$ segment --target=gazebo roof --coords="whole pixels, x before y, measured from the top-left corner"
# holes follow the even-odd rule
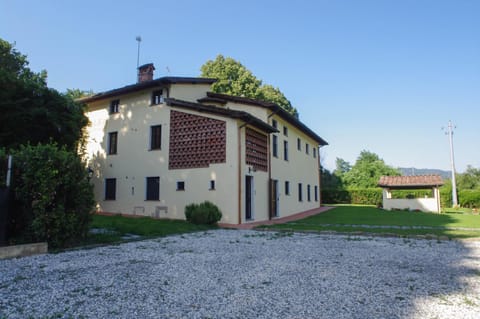
[[[395,189],[416,189],[437,187],[444,184],[442,179],[440,175],[415,175],[413,176],[382,176],[379,181],[378,184],[379,187]]]

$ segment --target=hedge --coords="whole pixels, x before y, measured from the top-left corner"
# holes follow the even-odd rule
[[[366,189],[322,189],[322,202],[329,204],[353,204],[374,205],[378,205],[382,203],[382,188],[368,188]],[[458,202],[461,207],[477,208],[480,207],[480,190],[460,190],[458,193]],[[426,196],[431,196],[432,191],[427,189],[423,190],[396,190],[392,192],[392,198],[422,198]],[[440,190],[441,207],[451,207],[452,203],[452,199],[451,188],[442,187]]]

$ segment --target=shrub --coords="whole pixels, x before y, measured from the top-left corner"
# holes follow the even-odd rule
[[[193,203],[186,206],[185,209],[185,216],[188,221],[194,224],[215,224],[222,218],[222,214],[218,207],[214,204],[206,200],[205,202],[198,204]]]
[[[47,241],[51,247],[64,247],[74,244],[77,240],[85,237],[88,231],[89,222],[91,218],[90,213],[94,204],[93,188],[88,180],[85,166],[77,154],[58,147],[54,142],[50,144],[33,146],[29,145],[20,147],[19,150],[13,152],[13,163],[15,174],[12,180],[12,187],[16,200],[16,207],[15,212],[11,218],[11,229],[15,229],[14,235],[21,235],[25,240],[42,241]]]
[[[476,208],[480,207],[480,191],[478,190],[461,190],[458,195],[459,199],[459,203],[461,207]]]
[[[373,205],[377,205],[382,202],[382,190],[378,188],[369,188],[365,189],[349,189],[343,190],[333,189],[322,189],[322,202],[326,203],[335,204],[356,204]]]

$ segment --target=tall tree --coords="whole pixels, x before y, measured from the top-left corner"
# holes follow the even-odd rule
[[[363,150],[350,170],[344,174],[343,179],[345,186],[352,188],[371,188],[376,187],[379,180],[382,175],[393,176],[397,176],[401,175],[398,170],[386,164],[377,154],[364,150]]]
[[[480,189],[480,169],[472,167],[471,165],[468,165],[466,170],[463,174],[458,174],[457,179],[457,185],[460,190],[469,189]]]
[[[47,74],[45,70],[39,73],[32,72],[28,67],[27,57],[16,50],[12,44],[0,39],[0,145],[9,148],[16,148],[20,145],[29,143],[34,144],[48,142],[52,140],[72,150],[76,149],[82,136],[82,128],[89,122],[83,113],[82,106],[69,97],[47,86]]]
[[[298,113],[291,103],[278,88],[263,83],[249,70],[239,62],[229,57],[225,57],[222,55],[218,55],[215,60],[208,60],[201,68],[201,76],[215,78],[219,80],[213,84],[212,89],[214,92],[251,98],[274,103],[283,108],[291,114],[298,117]]]

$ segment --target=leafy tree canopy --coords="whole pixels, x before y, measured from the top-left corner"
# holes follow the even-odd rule
[[[279,89],[267,84],[263,84],[261,80],[254,76],[250,70],[249,70],[239,62],[229,57],[226,58],[222,55],[218,55],[215,60],[208,60],[201,68],[201,76],[206,77],[215,78],[219,80],[213,84],[212,89],[214,92],[219,93],[245,97],[274,103],[285,109],[288,112],[298,118],[297,109],[292,106],[290,102]]]
[[[360,154],[355,163],[348,171],[344,172],[342,179],[345,186],[349,188],[373,188],[377,186],[379,180],[382,175],[393,176],[397,176],[401,175],[398,170],[386,164],[377,154],[364,150]],[[342,164],[349,163],[342,160],[337,159],[337,164],[340,163]]]
[[[7,148],[16,148],[20,145],[29,143],[33,144],[42,143],[47,143],[51,140],[72,150],[76,149],[82,136],[82,128],[89,122],[84,115],[82,106],[75,102],[73,98],[48,87],[46,70],[39,73],[32,72],[28,67],[27,57],[16,50],[12,44],[0,39],[0,145]]]
[[[464,173],[460,174],[457,175],[457,185],[459,189],[480,189],[480,169],[472,167],[473,166],[468,165],[466,170]]]

